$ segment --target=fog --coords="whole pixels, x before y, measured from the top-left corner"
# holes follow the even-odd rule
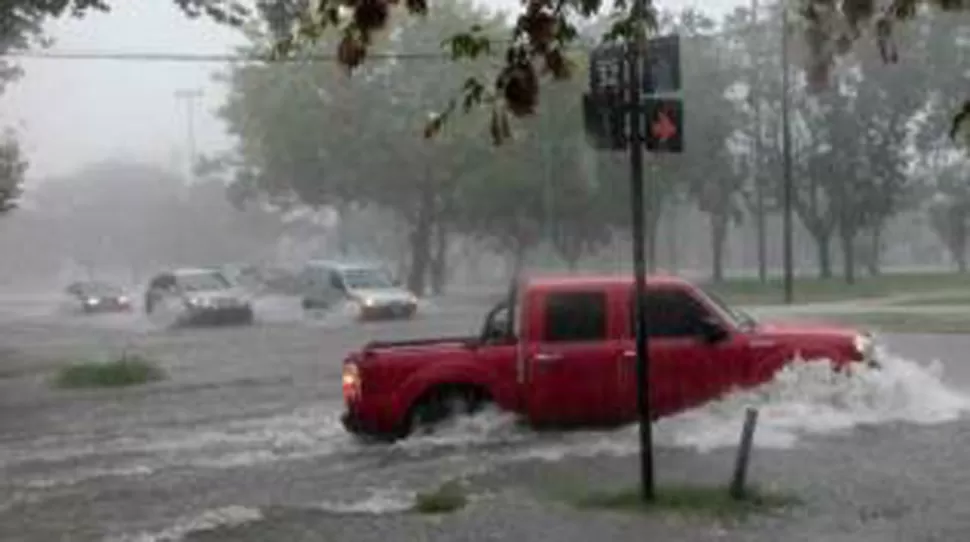
[[[202,157],[226,151],[234,145],[216,111],[227,99],[226,87],[212,76],[226,67],[216,63],[100,60],[22,59],[26,75],[0,99],[0,121],[18,126],[31,162],[22,209],[0,219],[0,245],[5,250],[0,272],[4,287],[59,284],[77,275],[110,275],[135,284],[160,267],[265,261],[291,266],[306,258],[349,250],[358,256],[383,260],[403,274],[410,263],[400,217],[372,210],[347,212],[342,230],[332,228],[333,214],[323,209],[310,219],[252,204],[242,211],[228,202],[224,178],[197,179],[191,184],[189,128],[186,104],[176,99],[177,91],[201,91],[193,116],[194,152]],[[48,30],[57,41],[52,50],[69,52],[224,53],[245,41],[235,32],[206,21],[185,19],[168,1],[121,3],[112,14],[52,22]],[[664,269],[703,274],[711,263],[707,216],[690,203],[668,206],[658,224],[657,262]],[[951,262],[917,210],[896,215],[884,232],[885,266],[946,266]],[[461,283],[501,282],[514,264],[500,250],[472,235],[452,237],[455,266],[451,281]],[[757,254],[750,221],[730,225],[724,266],[731,272],[749,273],[756,266]],[[585,265],[619,270],[628,266],[629,243],[621,236],[584,259]],[[810,235],[799,225],[796,232],[796,258],[801,266],[812,265],[817,254]],[[780,266],[780,218],[768,217],[768,267]],[[661,7],[698,6],[715,15],[743,2],[662,2]]]

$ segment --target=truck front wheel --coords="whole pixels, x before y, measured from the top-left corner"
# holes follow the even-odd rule
[[[482,410],[491,400],[487,391],[477,386],[471,385],[444,385],[432,389],[425,393],[415,404],[411,409],[408,419],[408,435],[427,435],[432,434],[443,425],[458,418],[474,415]]]

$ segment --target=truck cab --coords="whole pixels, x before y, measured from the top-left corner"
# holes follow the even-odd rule
[[[566,275],[525,279],[487,313],[478,336],[390,342],[373,342],[346,357],[344,368],[345,426],[353,433],[402,436],[456,413],[470,413],[489,403],[515,413],[534,426],[576,427],[617,426],[637,419],[637,372],[634,337],[635,303],[632,277]],[[871,337],[855,330],[822,325],[761,323],[690,282],[674,277],[652,277],[647,280],[646,311],[648,342],[650,403],[654,417],[669,416],[701,405],[739,388],[747,388],[769,381],[778,370],[797,359],[830,361],[837,367],[873,360]]]

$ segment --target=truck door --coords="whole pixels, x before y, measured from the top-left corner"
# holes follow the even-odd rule
[[[648,290],[646,304],[649,343],[651,408],[654,416],[666,416],[701,405],[727,391],[732,383],[732,372],[736,369],[729,359],[734,348],[731,338],[716,344],[709,344],[702,338],[697,324],[701,319],[715,317],[711,310],[684,289],[675,287],[663,288],[655,287]],[[635,347],[635,306],[631,295],[629,306],[629,318],[627,346],[625,353],[629,362],[623,378],[623,409],[628,417],[635,419],[637,390]]]
[[[529,418],[535,423],[545,425],[594,425],[617,422],[620,414],[618,399],[620,381],[618,377],[618,359],[622,346],[617,333],[610,333],[612,324],[607,292],[603,290],[551,292],[534,297],[538,305],[530,308],[530,341],[524,346],[528,377],[527,398]]]

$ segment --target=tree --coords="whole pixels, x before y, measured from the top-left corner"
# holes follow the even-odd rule
[[[580,38],[579,24],[592,21],[604,11],[612,13],[603,40],[627,38],[643,30],[635,21],[642,15],[648,29],[657,30],[659,18],[651,0],[644,0],[646,11],[640,14],[628,0],[613,0],[612,4],[599,0],[533,0],[523,3],[510,30],[512,40],[504,40],[504,56],[491,85],[484,84],[479,76],[472,76],[462,88],[460,100],[451,100],[441,113],[429,121],[426,135],[433,135],[461,101],[471,104],[490,103],[499,128],[492,136],[497,143],[509,136],[507,114],[521,117],[535,114],[541,85],[535,62],[539,59],[554,79],[568,79],[573,71],[566,50]],[[374,38],[390,24],[392,7],[401,3],[397,0],[322,0],[257,0],[255,10],[238,0],[173,0],[190,18],[205,15],[219,22],[247,29],[269,24],[274,57],[291,56],[323,39],[340,37],[336,44],[338,58],[350,71],[360,66],[378,41]],[[884,62],[896,62],[899,56],[893,27],[913,19],[929,6],[949,13],[968,10],[967,3],[947,0],[892,0],[886,8],[877,10],[874,0],[800,0],[799,11],[807,50],[805,70],[812,89],[825,88],[836,57],[848,53],[868,28],[873,29]],[[109,11],[109,0],[10,0],[0,5],[0,48],[23,47],[29,39],[39,37],[43,20],[68,13],[78,17],[91,10]],[[497,37],[475,22],[456,32],[445,41],[454,59],[473,58],[496,53]],[[965,131],[964,120],[970,120],[970,99],[952,119],[951,136]],[[429,0],[405,0],[404,7],[411,16],[423,16],[429,12]]]
[[[466,170],[484,167],[488,153],[478,125],[453,123],[433,142],[414,136],[422,118],[449,95],[450,89],[461,85],[481,64],[462,65],[406,59],[371,64],[354,78],[345,78],[333,66],[317,64],[311,68],[274,65],[247,66],[234,69],[228,76],[231,97],[221,113],[239,142],[237,193],[264,194],[275,200],[292,199],[313,208],[336,207],[345,216],[354,209],[377,208],[393,213],[407,229],[410,260],[407,283],[416,292],[424,292],[427,279],[440,290],[448,250],[449,224],[455,220],[456,190]],[[425,22],[401,19],[382,47],[389,53],[434,48],[455,29],[478,21],[483,27],[500,23],[468,4],[456,4],[438,11]]]
[[[968,268],[967,248],[970,237],[970,180],[967,175],[967,164],[963,162],[954,162],[931,170],[930,196],[927,200],[926,207],[930,226],[942,243],[961,272],[966,272]]]
[[[0,137],[0,214],[5,213],[15,208],[17,200],[21,194],[24,180],[28,165],[22,154],[19,142],[12,132],[8,131]]]
[[[691,143],[678,163],[679,176],[699,209],[709,215],[712,262],[712,279],[719,283],[724,277],[724,262],[726,237],[731,223],[740,221],[743,211],[741,193],[746,180],[739,156],[729,147],[736,135],[740,111],[735,102],[728,97],[729,90],[738,83],[738,56],[735,42],[728,37],[706,37],[715,27],[715,21],[698,12],[689,10],[680,15],[678,32],[685,38],[685,54],[692,60],[684,68],[685,102],[689,104],[685,114],[685,134],[690,134]]]

